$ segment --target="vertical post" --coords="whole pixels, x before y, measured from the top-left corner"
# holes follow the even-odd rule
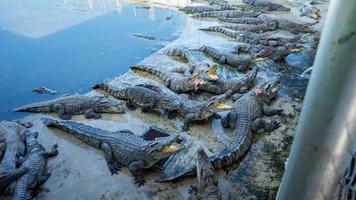
[[[356,138],[356,0],[331,0],[315,61],[313,70],[306,94],[295,137],[284,176],[277,195],[277,200],[324,199],[331,199],[347,165],[347,160],[351,153],[352,146]]]

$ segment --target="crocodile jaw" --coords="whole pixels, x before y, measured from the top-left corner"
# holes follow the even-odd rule
[[[227,104],[221,103],[216,103],[215,106],[215,108],[223,110],[230,109],[234,108],[233,107],[233,106]]]

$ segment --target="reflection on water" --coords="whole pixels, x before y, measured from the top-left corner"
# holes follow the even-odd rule
[[[84,93],[90,90],[90,86],[107,78],[127,71],[129,67],[149,55],[154,51],[162,47],[162,41],[168,41],[176,38],[180,29],[185,26],[186,17],[176,10],[155,7],[149,5],[150,9],[136,9],[143,4],[129,4],[116,0],[63,0],[59,1],[47,0],[30,0],[24,1],[2,0],[0,4],[0,109],[0,119],[12,119],[23,116],[24,114],[7,112],[11,108],[32,102],[50,99],[52,96],[35,94],[31,92],[33,87],[44,86],[58,91],[57,96],[67,93]],[[152,41],[134,37],[133,33],[155,36],[156,40]]]

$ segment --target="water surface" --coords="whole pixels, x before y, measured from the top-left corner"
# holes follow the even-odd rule
[[[66,0],[62,1],[40,0],[0,0],[0,119],[13,119],[24,116],[25,114],[8,112],[9,109],[28,103],[55,98],[51,96],[32,93],[32,87],[44,86],[59,91],[56,97],[69,93],[84,93],[90,90],[90,86],[112,76],[126,72],[128,68],[160,48],[168,41],[174,40],[179,34],[179,30],[186,24],[186,16],[175,10],[153,7],[149,9],[139,8],[139,4],[128,4],[118,1],[101,0],[75,1]],[[154,41],[133,37],[133,33],[147,34],[156,37]],[[172,20],[166,20],[170,15]]]

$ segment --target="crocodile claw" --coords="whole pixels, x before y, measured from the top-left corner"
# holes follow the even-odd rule
[[[118,174],[119,171],[121,171],[121,166],[116,162],[110,162],[112,163],[108,163],[108,167],[111,173],[111,175]]]
[[[145,181],[143,176],[142,175],[139,175],[135,176],[135,184],[138,184],[136,185],[140,186],[144,185]]]

